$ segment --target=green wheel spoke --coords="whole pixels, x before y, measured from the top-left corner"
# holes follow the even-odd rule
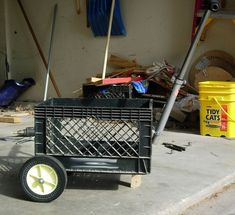
[[[38,164],[37,169],[39,178],[43,177],[41,175],[41,166],[39,165]]]
[[[50,174],[54,173],[54,170],[52,170],[47,174],[52,175]]]
[[[42,184],[40,184],[40,186],[43,194],[44,193],[45,193],[44,185]]]
[[[35,180],[39,180],[40,178],[36,176],[32,175],[28,175],[31,177]]]
[[[32,184],[32,188],[35,188],[40,185],[38,181],[36,181]]]
[[[56,188],[56,184],[54,183],[49,182],[45,181],[44,183],[54,188],[55,186]]]

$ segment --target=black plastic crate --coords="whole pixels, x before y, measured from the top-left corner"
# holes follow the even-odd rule
[[[35,154],[45,154],[56,157],[63,163],[67,171],[86,172],[95,172],[137,174],[145,174],[150,172],[151,155],[152,123],[152,101],[145,99],[51,99],[39,105],[35,108]]]
[[[98,86],[90,84],[84,84],[83,87],[83,96],[86,98],[117,98],[121,99],[126,98],[132,98],[132,95],[133,89],[131,84],[110,85],[104,86]]]

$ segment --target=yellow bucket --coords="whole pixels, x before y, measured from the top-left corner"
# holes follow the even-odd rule
[[[235,138],[235,82],[226,82],[210,81],[205,82],[199,82],[199,99],[201,107],[200,114],[200,131],[201,135],[211,136],[218,137],[222,137]]]

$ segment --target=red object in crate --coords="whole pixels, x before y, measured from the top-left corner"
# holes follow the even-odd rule
[[[119,84],[129,83],[133,81],[142,81],[145,79],[142,77],[134,77],[136,78],[130,77],[123,77],[119,78],[107,78],[100,81],[100,84],[103,85]]]

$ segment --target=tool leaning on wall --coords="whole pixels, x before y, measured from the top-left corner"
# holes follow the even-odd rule
[[[161,116],[159,124],[157,130],[156,128],[155,136],[153,140],[153,144],[158,142],[158,138],[161,134],[163,131],[165,127],[169,117],[174,104],[180,89],[185,82],[185,76],[186,74],[189,70],[190,64],[192,60],[195,51],[198,43],[202,34],[203,30],[206,25],[207,21],[210,16],[212,12],[216,12],[220,10],[221,6],[221,0],[209,0],[208,3],[208,8],[204,13],[203,17],[199,26],[196,34],[189,49],[187,54],[180,72],[174,83],[172,91],[170,96],[165,107]]]
[[[27,15],[24,7],[21,1],[22,0],[17,0],[19,6],[21,10],[27,25],[34,41],[39,53],[45,67],[48,71],[48,62],[46,60],[45,56],[37,38],[37,37],[34,31],[29,19]],[[56,81],[54,76],[51,71],[50,72],[49,76],[53,86],[55,90],[58,97],[61,97],[61,93],[59,89]]]

